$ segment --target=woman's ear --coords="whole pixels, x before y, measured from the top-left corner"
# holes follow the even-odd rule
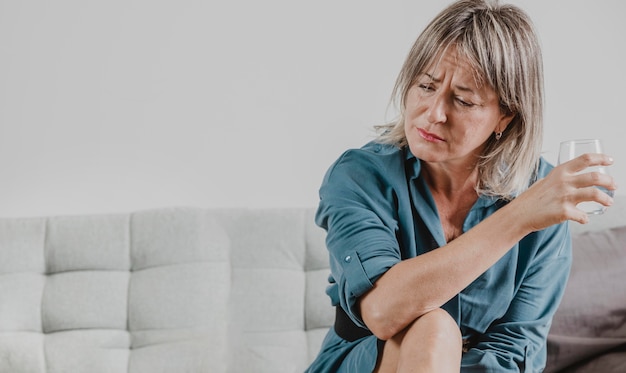
[[[507,110],[507,111],[502,112],[498,123],[494,131],[496,133],[501,133],[505,131],[505,130],[515,117],[517,113],[511,112]]]

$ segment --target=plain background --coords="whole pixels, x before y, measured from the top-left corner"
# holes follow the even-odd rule
[[[393,119],[394,109],[388,105],[393,83],[409,48],[421,30],[449,2],[429,0],[343,1],[280,1],[104,0],[94,1],[72,0],[0,0],[0,217],[125,212],[171,206],[224,207],[291,207],[316,206],[318,185],[330,164],[347,148],[358,147],[374,137],[373,126]],[[617,160],[611,171],[619,184],[626,185],[626,149],[623,113],[626,102],[626,75],[624,67],[626,24],[623,19],[626,3],[620,0],[513,0],[530,14],[535,23],[543,45],[547,95],[545,157],[554,163],[560,140],[595,137],[604,139],[606,150]]]

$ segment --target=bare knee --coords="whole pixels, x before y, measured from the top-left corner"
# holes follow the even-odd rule
[[[423,315],[401,332],[386,342],[383,351],[378,367],[377,372],[420,371],[412,369],[406,370],[405,367],[422,367],[426,371],[436,371],[440,372],[453,371],[458,372],[462,351],[462,338],[460,330],[454,319],[444,310],[436,309]]]
[[[447,311],[438,308],[425,314],[415,321],[407,331],[407,334],[416,334],[417,337],[421,339],[427,338],[432,339],[433,342],[438,341],[462,347],[462,337],[460,329],[455,320],[451,317]]]
[[[436,309],[425,314],[415,321],[407,331],[401,346],[401,357],[409,357],[401,359],[398,366],[398,371],[405,372],[458,372],[460,368],[460,362],[462,354],[462,337],[459,326],[446,310]],[[421,369],[413,369],[415,363]],[[414,361],[409,360],[415,357]]]

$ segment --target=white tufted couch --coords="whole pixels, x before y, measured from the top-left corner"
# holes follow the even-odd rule
[[[213,210],[186,208],[174,208],[126,214],[17,219],[0,219],[0,373],[58,372],[62,373],[173,372],[301,372],[316,353],[333,314],[324,292],[328,269],[322,231],[313,225],[313,209],[251,210]]]
[[[324,292],[329,271],[323,231],[313,224],[314,209],[221,209],[169,208],[128,214],[37,218],[0,219],[0,372],[118,373],[205,372],[302,372],[317,353],[327,328],[333,323],[334,312]],[[624,372],[626,368],[626,289],[623,284],[626,274],[626,205],[622,203],[591,223],[592,234],[609,234],[616,249],[578,248],[604,260],[596,269],[586,261],[572,275],[572,283],[587,289],[568,288],[562,316],[555,318],[556,335],[550,339],[549,372],[576,365],[567,372]],[[578,291],[598,297],[579,305]],[[596,242],[597,237],[576,231],[585,242]],[[597,317],[604,327],[586,325]],[[580,280],[595,275],[597,285]],[[605,290],[599,295],[591,286],[602,286]],[[597,329],[607,333],[596,338]]]

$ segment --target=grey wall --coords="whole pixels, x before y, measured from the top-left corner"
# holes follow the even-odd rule
[[[373,137],[372,127],[394,117],[387,103],[397,72],[413,40],[425,25],[448,2],[391,0],[387,1],[202,1],[180,0],[20,1],[0,0],[0,216],[21,216],[116,212],[176,205],[213,206],[315,206],[318,187],[325,170],[345,148],[360,146]],[[554,162],[559,141],[572,138],[600,137],[617,162],[612,171],[619,184],[626,185],[623,107],[626,100],[624,63],[626,24],[622,19],[626,5],[623,1],[516,0],[534,18],[544,46],[547,98],[545,157]]]

